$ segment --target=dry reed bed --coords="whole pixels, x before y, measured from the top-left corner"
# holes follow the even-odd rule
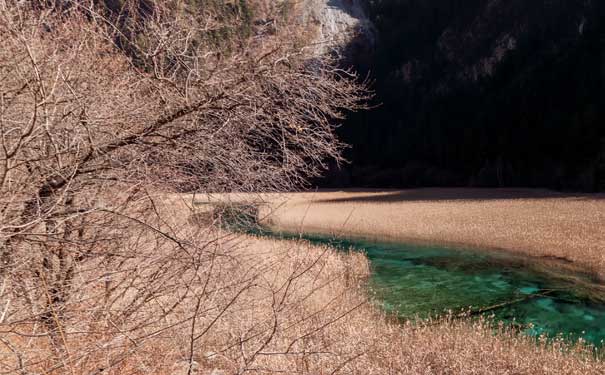
[[[242,293],[195,346],[193,374],[234,374],[243,373],[266,374],[467,374],[596,374],[605,372],[605,365],[580,348],[573,348],[566,354],[558,343],[553,346],[537,345],[529,338],[518,336],[501,328],[498,336],[485,323],[454,320],[429,323],[425,325],[400,324],[392,321],[377,308],[368,297],[364,286],[370,271],[367,259],[360,253],[347,253],[306,243],[243,237],[226,237],[221,244],[222,253],[215,263],[216,270],[207,288],[213,291],[206,302],[211,308],[225,306],[246,285]],[[82,362],[76,359],[66,367],[50,373],[99,374],[188,374],[190,325],[184,324],[195,312],[193,303],[189,303],[164,316],[158,327],[149,326],[143,330],[152,333],[157,327],[164,330],[132,345],[128,335],[141,335],[141,331],[126,334],[106,350],[98,346],[97,355]],[[41,360],[53,351],[43,345],[44,340],[13,340],[23,352],[39,351]],[[81,340],[77,334],[68,335],[69,347],[74,354],[83,346],[95,347],[95,343]],[[198,327],[206,327],[218,317],[210,308],[205,314],[198,314]],[[13,364],[12,352],[4,349],[0,369],[5,373]],[[47,373],[48,360],[29,366],[27,373]],[[122,360],[109,371],[93,372],[108,364],[109,358]],[[180,298],[184,290],[175,290],[172,296],[166,296],[162,303],[167,306],[172,298]],[[247,284],[241,281],[254,276],[254,282]],[[158,313],[151,308],[149,314]]]
[[[513,251],[537,257],[557,258],[578,264],[585,269],[605,277],[605,195],[566,195],[540,190],[506,189],[421,189],[407,191],[357,192],[351,191],[296,193],[279,196],[265,196],[272,210],[267,222],[277,229],[398,240],[456,244]]]

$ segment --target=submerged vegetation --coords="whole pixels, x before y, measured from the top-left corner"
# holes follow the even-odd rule
[[[605,337],[605,289],[602,283],[592,281],[588,275],[568,270],[554,269],[533,259],[509,253],[431,245],[419,245],[397,242],[386,242],[341,238],[310,234],[292,234],[252,228],[253,232],[267,236],[288,239],[304,239],[313,244],[326,244],[344,251],[354,250],[363,252],[370,261],[371,273],[369,288],[376,300],[385,311],[404,320],[420,321],[432,317],[468,318],[482,316],[497,322],[501,322],[524,334],[535,337],[543,335],[549,339],[562,339],[571,344],[580,341],[595,346],[595,355],[601,351]]]

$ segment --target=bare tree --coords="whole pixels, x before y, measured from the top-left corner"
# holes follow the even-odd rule
[[[238,7],[222,2],[212,2],[158,1],[127,2],[113,9],[89,1],[0,1],[0,301],[0,341],[14,357],[10,364],[0,366],[0,371],[27,371],[43,366],[48,371],[103,371],[114,369],[152,340],[176,327],[190,330],[188,362],[192,364],[195,345],[227,313],[236,300],[258,285],[260,270],[253,267],[217,290],[215,280],[236,263],[212,227],[190,227],[180,219],[187,208],[166,194],[185,191],[216,192],[285,190],[303,185],[307,178],[319,175],[327,159],[340,160],[341,145],[333,131],[344,111],[359,109],[366,92],[352,73],[335,67],[329,60],[310,54],[298,26],[271,19],[272,6],[264,8],[270,22],[255,22]],[[255,332],[264,342],[251,354],[243,354],[243,368],[247,368],[269,343],[271,336]],[[275,312],[282,308],[287,292],[274,295]],[[52,356],[44,355],[43,347],[51,348]]]

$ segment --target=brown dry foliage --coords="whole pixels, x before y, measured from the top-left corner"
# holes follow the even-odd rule
[[[300,193],[264,197],[278,210],[272,211],[270,220],[276,229],[365,237],[383,240],[417,241],[477,247],[485,249],[502,249],[548,260],[554,258],[571,267],[605,277],[605,200],[603,195],[577,194],[565,194],[541,190],[521,189],[418,189],[414,190],[358,191],[333,191]]]
[[[365,92],[350,73],[332,66],[330,62],[304,52],[294,28],[278,30],[275,25],[260,25],[243,34],[238,31],[242,20],[235,9],[209,1],[197,11],[182,1],[126,2],[118,12],[89,1],[0,1],[0,6],[0,296],[0,341],[3,358],[0,368],[2,372],[119,373],[121,367],[139,363],[148,342],[161,342],[172,335],[186,335],[180,357],[190,363],[210,331],[257,282],[259,275],[255,267],[233,275],[222,284],[213,281],[224,276],[239,260],[230,256],[211,225],[201,227],[185,225],[186,209],[176,213],[162,206],[161,195],[186,188],[201,191],[248,191],[288,189],[319,173],[326,158],[341,159],[333,129],[345,110],[358,109]],[[242,371],[254,364],[254,356],[241,362]]]

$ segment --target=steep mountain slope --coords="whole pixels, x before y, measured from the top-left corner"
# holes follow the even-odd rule
[[[371,72],[376,80],[377,101],[383,105],[370,113],[357,115],[341,131],[343,138],[354,146],[349,155],[354,164],[347,171],[349,177],[331,182],[340,185],[350,180],[353,185],[391,186],[462,185],[489,186],[539,186],[575,190],[595,190],[605,188],[605,173],[602,160],[605,148],[604,41],[605,4],[589,0],[425,0],[377,0],[366,2],[366,9],[377,30],[378,47],[373,57],[360,56],[357,66]]]

